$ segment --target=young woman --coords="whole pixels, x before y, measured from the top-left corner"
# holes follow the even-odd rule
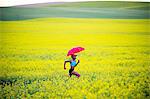
[[[64,64],[64,68],[66,71],[66,63],[69,62],[70,63],[69,76],[71,77],[73,75],[77,76],[79,79],[80,75],[79,73],[78,75],[78,73],[74,71],[75,67],[79,64],[80,61],[76,59],[76,56],[78,55],[71,55],[71,58],[73,59],[65,61]]]

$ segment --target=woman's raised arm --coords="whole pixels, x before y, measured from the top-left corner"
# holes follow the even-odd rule
[[[71,61],[69,60],[68,60],[64,62],[64,68],[66,71],[66,63]]]

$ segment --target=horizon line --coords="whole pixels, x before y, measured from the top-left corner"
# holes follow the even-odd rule
[[[35,1],[37,2],[28,2],[30,1],[26,2],[16,2],[18,0],[15,0],[15,2],[8,2],[10,1],[4,0],[6,1],[0,0],[1,2],[0,7],[6,7],[21,6],[28,5],[41,4],[46,3],[44,4],[49,3],[62,3],[60,2],[64,3],[79,2],[92,2],[97,1],[102,2],[100,1],[105,2],[109,1],[107,2],[111,1],[116,2],[114,1],[123,2],[146,2],[150,3],[150,1],[148,0],[43,0],[41,1],[39,0],[39,2]]]

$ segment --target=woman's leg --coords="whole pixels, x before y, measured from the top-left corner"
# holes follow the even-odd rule
[[[70,69],[69,71],[69,75],[71,78],[72,74],[72,73],[74,69]]]
[[[77,76],[79,79],[80,75],[80,74],[74,71],[72,71],[72,74]]]

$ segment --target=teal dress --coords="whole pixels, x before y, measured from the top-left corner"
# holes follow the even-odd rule
[[[77,65],[75,64],[77,64],[75,60],[71,60],[70,65],[70,66],[74,66],[73,67]]]
[[[71,60],[70,62],[70,66],[73,67],[75,67],[77,63],[76,62],[75,60]],[[74,71],[74,68],[70,68],[69,71],[70,78],[72,75],[72,71]]]

